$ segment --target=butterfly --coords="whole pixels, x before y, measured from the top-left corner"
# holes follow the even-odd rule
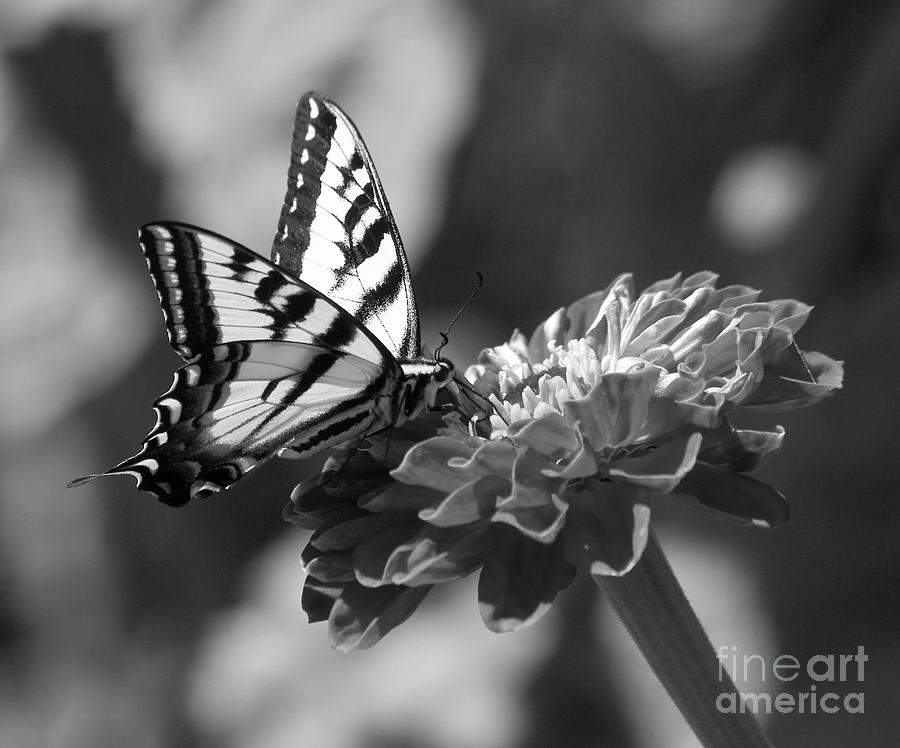
[[[421,356],[418,314],[406,255],[379,178],[356,126],[334,102],[312,92],[300,99],[295,118],[288,186],[272,251],[273,262],[216,233],[183,223],[163,222],[144,225],[137,235],[158,293],[171,346],[186,363],[175,372],[173,386],[153,404],[158,418],[139,452],[101,475],[131,474],[139,487],[174,507],[227,488],[271,456],[306,457],[330,447],[398,425],[435,405],[438,391],[454,384],[454,367],[446,358]],[[92,474],[69,485],[79,485],[100,476]]]

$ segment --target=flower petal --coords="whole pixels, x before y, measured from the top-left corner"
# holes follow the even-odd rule
[[[789,508],[784,496],[768,485],[738,473],[702,462],[697,462],[694,468],[680,483],[677,491],[673,494],[699,504],[716,515],[762,527],[780,527],[789,520]]]
[[[456,458],[467,460],[475,453],[475,448],[449,437],[433,437],[416,445],[407,452],[400,465],[389,473],[398,481],[409,484],[429,487],[439,491],[452,491],[464,484],[468,477],[457,468],[449,465],[450,460]]]
[[[610,476],[662,493],[667,493],[674,489],[685,475],[692,469],[702,442],[702,437],[699,431],[691,434],[685,433],[659,445],[656,449],[644,453],[639,456],[618,459],[612,462],[609,469]]]
[[[626,339],[631,339],[622,353],[627,356],[637,356],[667,338],[668,334],[676,328],[682,321],[685,310],[685,305],[683,301],[676,299],[668,299],[654,305],[640,319],[636,319],[633,327],[626,330]]]
[[[326,524],[332,524],[365,515],[356,505],[351,498],[338,497],[328,493],[320,483],[320,476],[314,476],[303,481],[295,487],[291,494],[290,501],[283,509],[283,516],[286,521],[304,529],[314,530]]]
[[[328,620],[335,603],[348,583],[340,582],[324,582],[308,575],[305,580],[301,597],[301,605],[308,618],[308,623],[315,623]]]
[[[432,505],[443,497],[445,493],[420,485],[413,485],[397,482],[392,482],[383,489],[374,491],[362,497],[358,502],[358,506],[370,512],[383,513],[417,512],[424,508]]]
[[[638,436],[640,441],[654,441],[660,437],[691,427],[703,429],[713,428],[720,422],[721,417],[719,413],[721,405],[673,401],[669,398],[653,397],[648,406],[648,412],[644,427]]]
[[[745,304],[756,302],[762,291],[743,285],[730,285],[717,290],[712,294],[708,300],[709,308],[716,308],[724,306],[735,307]]]
[[[499,527],[495,543],[485,562],[479,579],[478,590],[479,610],[487,628],[497,633],[514,631],[535,621],[547,611],[559,591],[570,586],[576,571],[561,558],[555,546],[538,543],[510,529]]]
[[[598,470],[598,465],[593,451],[583,438],[576,432],[578,438],[579,446],[575,454],[568,457],[564,460],[558,461],[556,466],[542,469],[543,475],[569,480],[586,477],[596,474]]]
[[[669,345],[676,361],[680,361],[692,352],[699,349],[707,350],[704,346],[711,344],[719,338],[726,329],[733,315],[733,310],[727,308],[723,310],[711,310],[698,320],[694,322],[678,335]],[[727,360],[734,361],[734,355]]]
[[[353,562],[353,557],[351,553],[322,553],[317,555],[305,564],[305,570],[308,575],[321,582],[332,583],[347,583],[356,580]]]
[[[560,414],[554,411],[542,417],[520,422],[511,426],[508,431],[508,436],[518,444],[523,444],[552,459],[559,459],[565,454],[573,452],[580,446],[575,434]]]
[[[627,373],[606,373],[583,399],[567,401],[563,406],[563,413],[568,423],[574,425],[580,421],[580,431],[588,440],[596,452],[607,446],[616,446],[632,443],[642,429],[647,416],[649,401],[660,372],[656,367],[647,366]]]
[[[544,470],[554,464],[533,450],[527,449],[517,457],[513,471],[512,493],[509,497],[500,500],[492,520],[513,526],[523,534],[539,542],[548,544],[554,541],[565,520],[567,505],[560,497],[567,480],[546,475]]]
[[[813,307],[802,302],[792,299],[781,299],[769,302],[775,322],[780,325],[788,328],[793,334],[797,333],[807,320],[813,308]]]
[[[474,453],[468,458],[462,456],[450,458],[448,464],[466,481],[478,478],[487,475],[507,475],[511,472],[516,455],[515,448],[508,440],[487,440],[481,439]]]
[[[793,348],[788,348],[767,367],[763,380],[752,394],[742,403],[740,407],[764,410],[783,410],[809,406],[832,394],[836,390],[841,388],[843,383],[843,363],[818,352],[804,352],[805,365]],[[815,381],[810,382],[810,375]]]
[[[758,466],[766,456],[780,449],[786,432],[782,426],[776,426],[773,431],[745,430],[736,429],[725,420],[718,428],[704,433],[704,441],[698,459],[704,462],[725,467],[733,472],[745,472]]]
[[[375,587],[387,584],[400,584],[408,586],[428,585],[458,579],[472,572],[482,563],[488,546],[488,522],[447,529],[421,525],[415,532],[382,533],[361,543],[354,552],[353,560],[357,581],[366,586]]]
[[[535,329],[528,343],[527,352],[531,362],[542,362],[548,354],[548,346],[552,342],[563,345],[567,324],[564,308],[559,308]]]
[[[593,334],[601,322],[605,320],[608,308],[615,300],[620,299],[630,305],[635,296],[633,279],[631,273],[624,273],[615,278],[610,285],[606,288],[588,295],[571,304],[566,310],[566,316],[567,324],[564,338],[557,339],[557,344],[564,345],[570,340],[584,337]]]
[[[608,575],[619,576],[628,572],[638,561],[647,543],[650,514],[647,490],[638,485],[597,480],[589,480],[580,488],[566,493],[570,505],[569,516],[562,537],[564,557],[569,563],[594,575]]]
[[[413,520],[385,514],[367,514],[367,515],[336,524],[332,526],[320,528],[310,539],[310,544],[320,551],[348,550],[355,547],[362,541],[374,535],[389,531],[398,526],[409,526]]]
[[[355,583],[351,583],[345,586],[332,608],[328,619],[329,627],[329,641],[332,647],[343,652],[372,647],[391,630],[406,620],[416,609],[430,590],[427,586],[411,588],[393,585],[371,588]]]
[[[681,282],[681,272],[679,272],[669,278],[656,281],[642,290],[641,295],[661,293],[671,293]]]
[[[356,499],[363,493],[389,481],[387,468],[365,451],[352,447],[336,448],[327,460],[318,481],[325,492],[337,498]]]
[[[510,479],[495,476],[485,476],[467,484],[446,496],[438,505],[423,509],[418,513],[421,520],[438,527],[449,527],[466,524],[489,517],[493,514],[499,498],[510,495],[511,489]]]

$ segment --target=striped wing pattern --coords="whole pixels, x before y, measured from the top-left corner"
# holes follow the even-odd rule
[[[141,452],[106,472],[134,474],[139,486],[172,506],[226,488],[260,462],[285,449],[302,456],[387,426],[393,415],[391,399],[403,371],[384,346],[337,305],[274,264],[224,237],[184,224],[164,223],[145,226],[138,235],[162,304],[171,346],[188,362],[176,372],[172,388],[154,403],[158,421],[146,438]]]
[[[374,165],[354,124],[332,101],[309,93],[298,102],[287,190],[270,261],[215,233],[186,224],[167,222],[146,225],[138,236],[160,299],[170,343],[185,363],[175,374],[173,385],[154,405],[158,420],[138,453],[104,474],[132,474],[140,487],[172,506],[227,488],[259,463],[275,455],[306,456],[415,416],[453,376],[451,364],[421,358],[418,317],[406,255]],[[98,476],[88,476],[69,485],[78,485]]]
[[[418,319],[408,264],[394,220],[370,156],[355,126],[336,104],[314,93],[301,98],[296,113],[286,196],[272,250],[273,260],[328,296],[368,328],[396,358],[414,358],[420,355]]]
[[[280,340],[299,343],[310,343],[347,352],[372,361],[392,360],[379,342],[340,307],[304,282],[248,249],[210,231],[185,224],[160,223],[144,226],[139,233],[139,240],[159,296],[171,345],[183,359],[189,360],[218,344],[251,340]]]

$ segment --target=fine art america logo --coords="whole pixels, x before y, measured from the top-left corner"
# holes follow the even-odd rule
[[[782,654],[768,660],[760,654],[739,654],[737,646],[721,645],[718,651],[720,683],[725,678],[725,670],[729,670],[735,683],[757,682],[761,684],[759,692],[721,692],[716,699],[716,708],[723,713],[751,712],[756,714],[763,713],[807,714],[864,713],[864,693],[862,689],[865,663],[868,659],[863,646],[858,646],[856,654],[816,654],[803,661],[789,654]]]

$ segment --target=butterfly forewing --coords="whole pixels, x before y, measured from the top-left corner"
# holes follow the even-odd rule
[[[371,361],[380,361],[386,358],[384,349],[341,308],[279,267],[241,246],[212,232],[185,224],[162,223],[146,225],[139,233],[139,239],[160,298],[171,346],[187,361],[218,344],[251,340],[280,340],[338,349]]]
[[[332,102],[313,93],[300,99],[296,115],[286,195],[273,247],[273,259],[339,304],[369,330],[396,358],[414,358],[420,354],[418,318],[407,260],[384,192],[367,150],[352,121]]]

